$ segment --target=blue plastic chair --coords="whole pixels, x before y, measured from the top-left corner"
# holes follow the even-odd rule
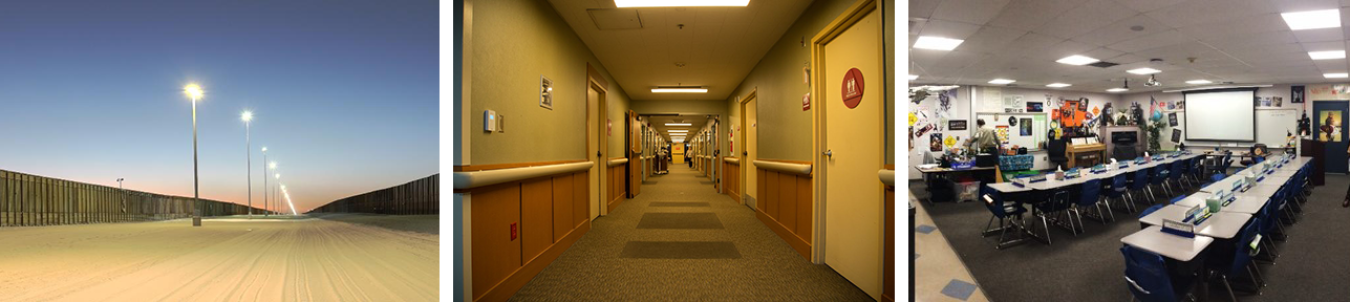
[[[1157,204],[1143,210],[1138,217],[1141,219],[1153,213],[1167,205]],[[1141,230],[1147,228],[1149,225],[1140,221]]]
[[[1166,188],[1166,183],[1170,176],[1170,172],[1169,165],[1163,164],[1150,169],[1150,178],[1152,186],[1149,187],[1149,190],[1156,200],[1156,193],[1154,189],[1156,187],[1163,190],[1164,196],[1173,194]]]
[[[1182,278],[1175,283],[1167,268],[1165,260],[1159,255],[1126,245],[1120,249],[1126,261],[1125,278],[1126,286],[1136,299],[1143,302],[1173,302],[1183,300],[1195,278],[1191,277]]]
[[[1108,190],[1103,191],[1103,195],[1107,196],[1108,206],[1111,198],[1117,198],[1125,205],[1126,209],[1132,213],[1137,212],[1132,202],[1126,202],[1125,197],[1129,190],[1128,183],[1128,173],[1121,173],[1111,178],[1110,186]]]
[[[1009,228],[1020,228],[1017,222],[1021,220],[1021,215],[1025,213],[1027,209],[1017,202],[1006,201],[1001,197],[1001,193],[985,185],[980,188],[981,192],[981,200],[992,215],[985,229],[982,233],[983,236],[989,236],[996,232],[1000,233],[1000,238],[996,248],[1001,250],[1007,242],[1006,237]],[[1000,228],[995,230],[990,230],[989,228],[996,217],[1000,223]]]
[[[1180,161],[1176,161],[1168,165],[1168,183],[1176,185],[1171,192],[1179,192],[1183,189],[1183,185],[1181,182],[1183,180],[1185,173],[1184,169],[1185,165]],[[1168,185],[1170,189],[1173,185]],[[1175,193],[1168,193],[1173,194]]]
[[[1131,191],[1129,195],[1133,202],[1138,202],[1136,198],[1134,198],[1135,193],[1142,195],[1147,192],[1149,195],[1149,203],[1151,204],[1153,199],[1155,199],[1151,190],[1148,190],[1150,169],[1141,169],[1133,172],[1133,178],[1130,184],[1130,189]]]
[[[1256,228],[1260,220],[1258,217],[1246,225],[1238,235],[1239,240],[1232,242],[1235,246],[1232,262],[1216,270],[1217,274],[1223,282],[1229,294],[1232,301],[1238,301],[1234,292],[1231,281],[1235,281],[1245,273],[1251,277],[1252,282],[1259,287],[1262,282],[1253,269],[1253,261],[1251,257],[1251,250],[1250,243],[1258,232]]]
[[[1090,206],[1094,207],[1099,218],[1103,224],[1106,224],[1107,215],[1111,215],[1111,220],[1114,221],[1114,216],[1109,209],[1109,204],[1106,211],[1102,211],[1101,194],[1101,182],[1098,178],[1084,182],[1080,187],[1081,191],[1074,205],[1069,210],[1072,214],[1076,215],[1079,228],[1085,231],[1085,226],[1082,221],[1083,215],[1081,211],[1086,207]],[[1075,235],[1079,232],[1075,230]]]

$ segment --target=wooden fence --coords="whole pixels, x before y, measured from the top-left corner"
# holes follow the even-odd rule
[[[418,215],[439,214],[439,174],[430,176],[397,186],[349,197],[332,202],[312,210],[306,213],[364,213],[398,215]]]
[[[34,226],[162,220],[192,217],[194,198],[164,195],[77,182],[10,171],[0,170],[0,226]],[[247,206],[232,203],[202,199],[202,217],[248,214]],[[265,210],[254,208],[253,214],[262,214]]]

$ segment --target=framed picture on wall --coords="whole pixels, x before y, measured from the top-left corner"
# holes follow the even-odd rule
[[[1026,112],[1043,112],[1043,103],[1041,102],[1027,102],[1026,108]]]
[[[967,124],[967,120],[949,120],[948,123],[948,130],[967,130],[968,128]]]
[[[1291,86],[1291,103],[1304,103],[1305,86]]]
[[[553,108],[553,102],[551,93],[553,86],[553,82],[549,79],[541,75],[540,80],[540,107],[552,110]]]

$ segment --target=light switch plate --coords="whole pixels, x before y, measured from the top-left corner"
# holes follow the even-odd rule
[[[484,131],[491,132],[496,130],[498,122],[498,118],[496,112],[492,110],[484,110]]]

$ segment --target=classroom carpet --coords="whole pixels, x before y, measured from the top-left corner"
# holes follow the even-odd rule
[[[1125,268],[1120,239],[1141,229],[1136,214],[1116,212],[1116,221],[1105,224],[1085,218],[1086,232],[1076,236],[1061,228],[1051,227],[1052,245],[1032,242],[999,250],[995,249],[996,237],[979,236],[992,214],[982,205],[975,202],[934,204],[923,201],[930,215],[991,301],[1129,301],[1131,296],[1123,277]],[[1262,262],[1259,266],[1267,284],[1260,295],[1237,293],[1240,301],[1343,301],[1350,296],[1350,287],[1344,286],[1350,278],[1350,209],[1340,207],[1350,183],[1350,176],[1327,174],[1325,186],[1315,187],[1297,222],[1286,228],[1289,238],[1276,244],[1280,256],[1272,264]],[[1209,301],[1228,301],[1228,295],[1220,281],[1210,285]],[[921,181],[910,181],[910,190],[923,199],[927,195]]]
[[[718,192],[701,173],[684,165],[670,165],[670,174],[650,176],[637,197],[626,200],[608,215],[593,220],[592,229],[513,296],[510,301],[876,301],[827,266],[810,263],[754,216],[754,211]],[[715,222],[719,228],[689,228],[689,226],[708,226]],[[692,221],[671,221],[671,217],[681,217]],[[705,202],[708,206],[690,204]],[[642,228],[644,222],[652,224]]]

